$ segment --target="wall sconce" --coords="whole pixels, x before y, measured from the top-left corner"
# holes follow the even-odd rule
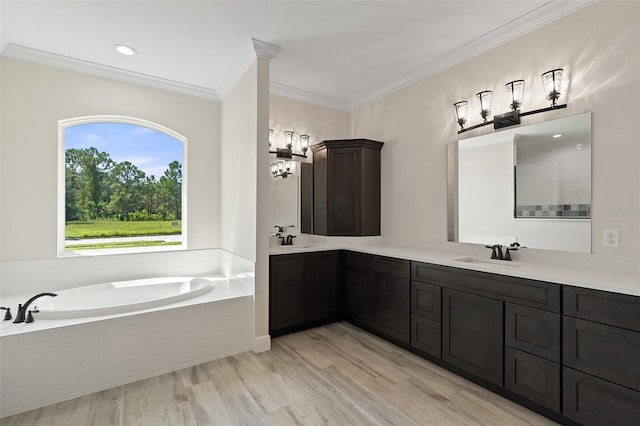
[[[275,142],[274,129],[269,129],[269,154],[275,154],[279,158],[291,158],[295,156],[298,157],[307,158],[306,152],[308,151],[309,143],[309,135],[300,135],[298,139],[300,147],[300,152],[294,152],[295,132],[290,130],[284,131],[283,134],[283,139],[284,147],[278,147]],[[275,150],[271,149],[275,146]]]
[[[283,177],[281,178],[286,178],[294,172],[294,167],[293,164],[295,163],[289,160],[284,161],[278,161],[271,164],[271,172],[274,178]]]
[[[509,102],[510,112],[494,116],[493,120],[489,121],[487,119],[491,111],[492,95],[492,91],[487,90],[477,93],[476,96],[480,103],[480,109],[483,122],[468,128],[463,127],[467,120],[467,109],[468,105],[467,101],[462,101],[454,103],[454,108],[456,115],[456,120],[460,128],[458,134],[490,124],[494,124],[494,129],[498,129],[518,124],[521,122],[520,117],[550,111],[556,109],[566,108],[567,104],[558,105],[557,102],[560,96],[561,81],[564,70],[560,68],[542,73],[542,81],[546,94],[546,99],[551,101],[551,106],[546,108],[525,112],[520,111],[523,101],[525,84],[524,80],[517,80],[507,83],[506,87],[509,98]]]

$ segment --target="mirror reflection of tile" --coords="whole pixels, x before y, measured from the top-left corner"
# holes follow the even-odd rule
[[[516,206],[516,218],[559,218],[582,219],[590,219],[591,205],[589,204],[550,204],[548,205],[520,205]]]

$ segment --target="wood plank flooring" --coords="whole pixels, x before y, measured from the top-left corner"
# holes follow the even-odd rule
[[[218,360],[1,419],[1,426],[27,426],[178,425],[399,425],[551,425],[555,423],[347,323],[341,322],[273,339],[271,351],[258,354],[246,353]]]

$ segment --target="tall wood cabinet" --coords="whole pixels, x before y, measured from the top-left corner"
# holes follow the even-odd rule
[[[380,235],[380,212],[381,150],[384,143],[366,139],[326,140],[310,147],[313,153],[313,233],[320,235],[343,236],[369,236]]]

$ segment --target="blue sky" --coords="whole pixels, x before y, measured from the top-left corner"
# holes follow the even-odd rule
[[[154,175],[156,180],[160,178],[171,162],[176,160],[182,164],[182,144],[168,135],[151,129],[134,125],[118,123],[91,123],[68,127],[65,132],[65,149],[73,148],[80,149],[95,147],[98,151],[107,152],[114,161],[119,162],[128,161],[134,164],[149,176]]]

